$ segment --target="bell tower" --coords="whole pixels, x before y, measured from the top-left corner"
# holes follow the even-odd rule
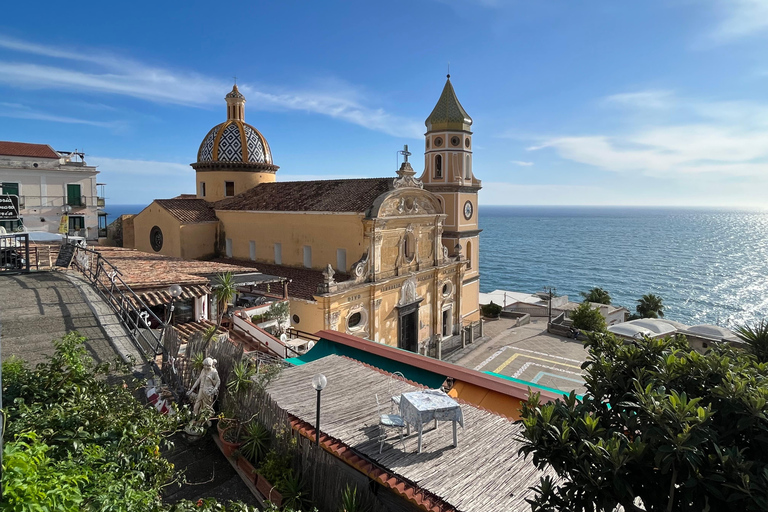
[[[425,122],[427,130],[425,137],[425,169],[421,179],[425,188],[439,197],[446,215],[442,240],[450,256],[460,255],[468,261],[463,280],[461,307],[462,323],[468,323],[479,319],[479,233],[477,208],[478,204],[478,192],[481,188],[481,181],[476,178],[473,171],[472,156],[473,141],[471,127],[473,122],[460,103],[448,75],[442,94],[432,112]]]

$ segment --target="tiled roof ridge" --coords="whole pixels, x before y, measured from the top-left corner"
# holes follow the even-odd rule
[[[177,196],[169,199],[156,199],[155,202],[182,223],[186,224],[191,223],[214,222],[218,221],[212,205],[202,198]]]
[[[49,144],[45,144],[11,141],[0,141],[0,155],[7,156],[15,156],[37,158],[42,158],[57,159],[61,157]]]
[[[430,512],[458,512],[458,510],[440,497],[405,478],[388,470],[369,459],[341,441],[321,431],[319,443],[324,449],[336,457],[367,476],[372,480],[391,490],[420,508]],[[316,435],[316,430],[311,424],[291,414],[287,414],[292,428],[307,439],[314,440]]]
[[[395,179],[394,175],[389,177],[374,177],[352,178],[319,179],[315,180],[304,180],[282,181],[278,181],[266,183],[262,183],[256,186],[267,185],[274,185],[294,183],[336,183],[341,182],[364,181],[370,181],[387,180],[391,181]]]

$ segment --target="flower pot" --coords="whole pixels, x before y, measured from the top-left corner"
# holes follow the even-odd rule
[[[225,439],[225,434],[232,429],[238,428],[236,426],[232,426],[225,429],[220,433],[220,439],[222,446],[222,451],[226,457],[230,457],[242,444],[242,442],[230,442]]]
[[[253,465],[246,458],[241,455],[237,459],[237,465],[246,475],[247,480],[255,484],[257,483],[257,474]]]
[[[282,503],[282,496],[273,485],[262,476],[258,473],[256,473],[257,477],[256,485],[257,489],[262,496],[267,499],[273,503],[278,507],[280,507]]]
[[[230,427],[235,425],[235,421],[231,419],[227,418],[223,418],[217,421],[217,428],[220,438],[223,432],[223,431]]]

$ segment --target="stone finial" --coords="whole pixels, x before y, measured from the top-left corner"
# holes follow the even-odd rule
[[[335,284],[335,282],[334,278],[335,272],[330,264],[328,264],[326,269],[323,272],[324,279],[324,283],[329,285],[334,284]]]

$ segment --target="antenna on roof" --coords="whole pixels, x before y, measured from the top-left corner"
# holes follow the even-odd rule
[[[447,78],[450,78],[450,63],[448,60],[447,69]]]

